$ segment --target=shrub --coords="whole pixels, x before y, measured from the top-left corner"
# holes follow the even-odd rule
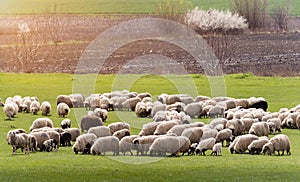
[[[190,26],[194,28],[197,32],[204,33],[212,32],[215,33],[222,32],[224,33],[240,31],[246,30],[248,26],[245,19],[237,14],[238,13],[233,13],[229,11],[223,11],[212,9],[211,9],[207,11],[201,10],[197,7],[193,10],[189,11],[186,15],[186,23]]]
[[[160,18],[167,19],[175,21],[182,23],[184,23],[184,17],[189,8],[192,6],[192,3],[188,1],[184,0],[162,0],[160,4],[158,6],[157,11]]]

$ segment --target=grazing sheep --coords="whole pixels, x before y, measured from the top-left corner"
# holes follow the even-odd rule
[[[33,133],[30,133],[30,135],[34,136],[36,140],[36,147],[40,149],[41,149],[44,142],[45,141],[50,139],[50,137],[48,133],[44,132],[37,132]]]
[[[77,93],[79,94],[70,94],[69,97],[72,103],[72,106],[75,108],[85,107],[84,106],[85,97],[81,94]],[[66,101],[65,103],[68,105],[69,105]],[[67,101],[67,98],[66,99]]]
[[[30,106],[32,101],[29,99],[25,99],[23,102],[23,110],[27,113],[31,112],[30,111]]]
[[[256,122],[258,123],[254,123],[251,127],[249,131],[250,134],[253,134],[260,137],[261,136],[268,136],[270,132],[269,127],[269,125],[265,122]]]
[[[106,152],[113,152],[113,155],[119,155],[119,139],[117,137],[113,136],[107,136],[105,137],[101,137],[96,140],[93,145],[92,145],[90,150],[93,155],[99,155],[104,154],[104,156]]]
[[[18,110],[17,109],[16,110],[17,106],[14,102],[8,102],[10,103],[6,103],[4,106],[3,110],[6,115],[8,120],[12,120],[10,119],[12,118],[17,114]]]
[[[209,109],[208,113],[208,116],[211,118],[220,117],[224,117],[225,108],[221,106],[215,105],[217,106],[213,106]]]
[[[152,95],[150,93],[146,92],[145,93],[141,93],[137,94],[137,97],[141,99],[142,101],[143,99],[149,97],[147,98],[152,98]]]
[[[59,103],[57,106],[57,113],[59,117],[64,117],[68,115],[70,111],[70,110],[69,106],[65,103]]]
[[[64,129],[71,128],[71,120],[69,119],[65,119],[61,121],[61,128]]]
[[[96,108],[95,107],[94,114],[94,115],[102,119],[103,122],[105,122],[108,116],[108,111],[106,109]]]
[[[206,96],[198,95],[200,96],[197,96],[194,100],[194,102],[199,102],[211,99],[210,97]]]
[[[47,131],[48,136],[49,134],[50,139],[53,139],[54,141],[53,146],[55,149],[55,151],[58,151],[59,146],[60,142],[60,134],[58,132],[54,131]]]
[[[103,109],[107,110],[108,112],[109,110],[112,111],[114,110],[113,105],[113,103],[109,100],[110,99],[106,97],[102,97],[100,100],[99,105],[100,103],[100,108]]]
[[[168,134],[172,134],[172,133],[178,136],[181,136],[183,131],[186,129],[191,127],[191,125],[187,124],[184,124],[180,125],[176,125],[171,128],[167,133]]]
[[[151,112],[151,115],[149,116],[154,117],[158,111],[165,111],[166,110],[166,106],[168,105],[164,104],[161,104],[163,103],[156,101],[158,102],[154,102],[153,105]]]
[[[234,120],[229,120],[226,124],[226,128],[227,128],[231,129],[234,136],[237,136],[242,134],[243,132],[244,127],[244,123],[239,119],[232,119]]]
[[[281,155],[284,155],[284,151],[286,151],[287,155],[289,155],[291,154],[290,149],[290,141],[287,135],[281,134],[279,134],[274,137],[270,139],[270,141],[263,146],[262,150],[264,154],[268,153],[270,155],[274,154],[276,150],[277,151],[279,156],[280,154],[280,151],[282,151],[282,153]]]
[[[85,116],[81,119],[80,126],[82,132],[86,131],[84,130],[88,131],[91,127],[102,126],[103,126],[103,122],[102,122],[101,118],[94,116],[87,116],[89,115]]]
[[[153,121],[156,122],[164,121],[168,120],[167,117],[167,113],[170,111],[160,111],[156,112],[156,113],[153,117]]]
[[[185,136],[185,137],[189,138],[190,142],[193,143],[198,143],[203,134],[203,129],[200,127],[190,127],[192,128],[188,128],[183,131],[181,135],[181,136]]]
[[[264,110],[265,111],[267,111],[268,107],[268,103],[267,102],[264,98],[260,97],[258,98],[252,97],[248,99],[249,105],[248,107],[251,108],[258,108],[256,109],[260,108]]]
[[[37,150],[37,140],[35,136],[30,134],[28,134],[27,137],[27,143],[29,152],[36,152]]]
[[[145,124],[144,124],[141,130],[138,135],[140,136],[153,135],[157,127],[160,123],[161,122],[150,122]]]
[[[227,124],[228,120],[224,118],[216,118],[212,120],[211,120],[209,124],[213,126],[211,127],[215,128],[217,125],[221,124],[225,127],[224,128],[226,127],[226,122]]]
[[[42,103],[40,107],[41,112],[42,110],[42,115],[45,116],[50,115],[51,109],[51,104],[49,102],[45,101],[43,102]]]
[[[251,155],[255,154],[253,153],[260,154],[260,152],[261,152],[264,145],[269,142],[269,141],[268,137],[264,137],[266,136],[262,137],[261,137],[257,140],[252,141],[248,147],[248,149]]]
[[[49,140],[44,141],[42,146],[40,150],[41,151],[45,151],[49,152],[53,150],[53,148],[54,148],[58,145],[57,141],[53,139],[49,139]]]
[[[299,114],[296,119],[296,125],[299,130],[300,130],[300,114]],[[281,131],[280,130],[280,132],[281,132]]]
[[[127,136],[130,136],[130,131],[127,129],[123,129],[119,130],[113,133],[113,136],[117,137],[120,141],[123,137]]]
[[[79,138],[80,134],[80,130],[77,128],[66,128],[68,129],[64,129],[64,131],[70,133],[71,135],[71,141],[75,142],[78,136]]]
[[[135,114],[139,117],[148,117],[151,113],[151,108],[150,111],[147,107],[147,104],[143,102],[139,102],[139,104],[138,102],[135,108]]]
[[[212,150],[213,146],[214,146],[216,141],[215,138],[209,138],[205,139],[199,142],[199,143],[195,151],[197,155],[203,155],[201,154],[205,155],[205,152],[208,150]]]
[[[171,153],[169,154],[177,156],[178,151],[180,148],[180,144],[179,139],[175,136],[164,136],[158,138],[153,142],[149,148],[150,157],[151,156],[153,156],[157,154],[157,155],[161,156],[165,156],[167,152],[168,153]]]
[[[258,137],[258,136],[251,134],[245,134],[247,135],[242,135],[237,137],[235,140],[238,140],[235,142],[234,140],[235,145],[233,147],[233,151],[235,151],[237,153],[241,154],[245,152],[248,148],[248,147],[251,143],[252,141],[260,139]],[[231,148],[231,147],[232,146],[228,147]],[[231,153],[233,153],[232,151]]]
[[[269,126],[270,132],[273,134],[275,134],[276,131],[281,132],[281,122],[279,118],[271,118],[273,119],[269,119],[267,122]]]
[[[243,133],[248,133],[251,127],[254,123],[258,122],[258,119],[248,118],[241,118],[240,120],[242,121],[244,126]]]
[[[200,115],[200,118],[205,117],[205,118],[208,117],[209,110],[214,106],[211,105],[206,105],[208,106],[204,106],[202,109],[202,111]]]
[[[35,119],[30,127],[30,131],[33,131],[31,130],[41,128],[45,127],[48,127],[53,128],[53,123],[51,119],[47,118],[38,118],[36,119]]]
[[[109,128],[105,126],[97,126],[95,127],[91,127],[88,131],[88,133],[92,133],[96,135],[98,139],[100,137],[111,136],[111,133]]]
[[[191,144],[190,140],[186,137],[182,136],[178,136],[177,139],[179,140],[179,144],[180,148],[179,148],[178,152],[181,152],[182,153],[182,157],[185,153],[188,153],[190,148]]]
[[[177,102],[181,102],[180,97],[177,95],[167,95],[165,102],[165,104],[169,105],[173,104]]]
[[[208,138],[215,138],[218,132],[216,129],[213,129],[201,127],[203,128],[203,132],[202,136],[199,141],[204,140]]]
[[[22,105],[23,107],[23,100],[21,96],[17,95],[13,97],[13,102],[17,104],[18,108],[18,112],[22,112],[23,108]]]
[[[235,103],[236,107],[247,108],[249,107],[249,103],[247,99],[235,99]]]
[[[129,135],[131,136],[126,136],[121,139],[119,143],[119,152],[123,153],[125,155],[126,152],[129,152],[131,155],[132,157],[133,154],[131,150],[133,149],[133,140],[137,138],[139,136],[137,135]]]
[[[195,151],[198,145],[198,143],[192,143],[190,147],[189,146],[188,155],[194,155],[195,153]]]
[[[196,115],[199,119],[202,111],[202,105],[198,102],[194,102],[196,103],[191,103],[185,106],[184,108],[184,112],[192,118],[195,118]]]
[[[143,156],[143,155],[147,154],[147,153],[149,150],[149,148],[154,141],[158,138],[160,137],[156,135],[149,135],[147,136],[137,137],[137,138],[133,140],[133,148],[137,151],[137,155],[139,155],[139,154]]]
[[[67,132],[62,132],[64,133],[60,133],[60,145],[65,146],[71,146],[71,143],[72,137],[71,133]]]
[[[224,141],[226,141],[226,144],[227,148],[230,144],[230,143],[232,140],[233,139],[232,130],[231,130],[227,128],[227,129],[222,130],[218,132],[215,138],[216,139],[216,143],[222,142],[221,143],[223,147],[224,145]]]
[[[24,153],[27,154],[28,154],[27,138],[27,134],[23,133],[18,133],[15,131],[10,131],[8,134],[8,142],[12,147],[12,152],[13,150],[12,154],[16,154],[16,150],[20,148],[21,148],[23,152],[24,149]]]
[[[9,140],[10,138],[9,137],[10,133],[14,133],[18,134],[25,133],[27,132],[23,129],[13,129],[15,130],[11,130],[7,133],[6,140],[8,143],[9,144],[10,144]]]
[[[213,146],[211,155],[222,156],[222,145],[219,143],[215,143],[217,144],[213,144],[215,145]]]
[[[88,133],[81,135],[79,137],[78,136],[75,143],[72,148],[75,154],[78,154],[80,152],[83,154],[88,153],[90,152],[85,149],[89,147],[87,146],[92,146],[95,141],[97,138],[95,134],[91,133]]]
[[[70,96],[66,95],[59,95],[57,98],[57,105],[61,104],[59,103],[64,103],[68,105],[69,108],[72,108],[73,106],[72,101]]]
[[[124,122],[114,122],[116,123],[112,123],[108,125],[108,127],[110,130],[111,134],[113,134],[117,131],[119,130],[126,129],[130,130],[130,125],[128,123]]]
[[[40,103],[37,101],[32,101],[30,106],[30,110],[34,115],[38,115],[37,114],[40,109]]]
[[[173,126],[178,125],[178,122],[174,121],[162,121],[156,128],[155,132],[154,130],[154,135],[163,135],[167,133]]]
[[[122,107],[129,111],[135,111],[135,108],[138,102],[141,102],[141,99],[137,97],[133,97],[135,98],[130,98],[125,101],[122,103]]]

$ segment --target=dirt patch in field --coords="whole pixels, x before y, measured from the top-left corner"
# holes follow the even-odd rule
[[[0,72],[36,72],[40,73],[53,72],[74,73],[80,57],[89,44],[94,40],[103,32],[114,26],[131,19],[140,17],[136,16],[106,16],[84,15],[60,15],[53,19],[46,16],[38,16],[0,17]],[[272,76],[276,75],[287,76],[293,76],[300,75],[300,32],[300,22],[299,18],[293,18],[290,22],[291,33],[274,33],[252,34],[236,35],[230,36],[232,55],[223,63],[223,73],[240,73],[251,72],[257,75]],[[176,73],[180,74],[191,73],[204,73],[204,68],[196,62],[194,58],[181,48],[163,41],[151,40],[133,42],[120,48],[108,57],[100,70],[84,70],[86,72],[96,71],[105,74],[117,73],[121,71],[123,73],[149,73],[150,69],[152,74],[168,73]],[[39,22],[39,26],[45,26],[52,25],[52,28],[39,29],[37,32],[42,39],[41,43],[37,42],[36,51],[34,57],[30,60],[29,65],[26,70],[20,63],[21,60],[16,58],[16,45],[21,43],[17,41],[17,28],[19,23],[27,23],[30,27],[34,27],[36,22]],[[153,54],[161,55],[176,61],[169,61],[168,64],[160,61],[148,59],[139,62],[137,58]],[[59,36],[53,37],[55,31],[59,33]],[[60,26],[59,30],[54,28]],[[56,41],[52,41],[55,37]]]

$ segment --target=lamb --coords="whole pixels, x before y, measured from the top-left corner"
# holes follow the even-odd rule
[[[154,135],[163,135],[167,133],[173,126],[178,125],[178,122],[174,121],[162,121],[156,128],[155,132],[154,130]]]
[[[73,106],[72,101],[70,96],[66,95],[60,95],[58,96],[57,97],[57,105],[61,104],[59,103],[64,103],[68,105],[69,108],[72,108]]]
[[[245,134],[247,135],[242,135],[237,137],[235,140],[238,140],[235,142],[234,140],[235,145],[231,148],[231,146],[228,148],[232,149],[234,150],[230,153],[234,153],[232,152],[235,151],[236,153],[240,153],[241,154],[245,152],[248,148],[248,147],[251,143],[252,141],[260,139],[258,137],[258,136],[251,134]]]
[[[188,153],[188,155],[194,155],[195,153],[195,151],[198,145],[198,143],[192,143],[189,148]]]
[[[287,135],[281,134],[279,134],[274,137],[270,139],[270,141],[263,146],[262,150],[264,154],[268,153],[270,155],[274,154],[276,150],[278,153],[279,156],[280,154],[280,151],[282,151],[282,153],[281,155],[284,155],[285,150],[287,154],[287,155],[291,155],[290,148],[290,141]]]
[[[82,132],[86,131],[84,130],[88,131],[91,127],[102,126],[103,126],[103,122],[102,122],[101,118],[99,118],[95,116],[87,116],[89,115],[85,116],[81,119],[80,126]]]
[[[44,132],[37,132],[33,133],[30,133],[30,135],[34,136],[36,140],[36,147],[40,149],[41,149],[44,142],[45,141],[50,139],[50,137],[48,133]]]
[[[122,107],[126,109],[127,110],[131,111],[135,111],[135,108],[138,102],[141,102],[141,99],[137,97],[133,97],[135,98],[130,98],[126,100],[126,101],[122,103]]]
[[[30,106],[30,110],[35,116],[37,114],[40,109],[40,103],[37,101],[32,101]]]
[[[71,120],[69,119],[65,119],[61,121],[61,128],[64,129],[71,128]]]
[[[147,136],[137,137],[137,138],[133,140],[134,148],[137,152],[137,155],[139,155],[139,154],[143,156],[143,155],[147,154],[147,153],[149,150],[150,145],[158,138],[160,137],[156,135],[149,135]]]
[[[222,154],[222,145],[219,143],[217,143],[213,146],[211,155],[221,156]]]
[[[127,129],[123,129],[119,130],[113,133],[113,136],[117,137],[120,141],[123,137],[127,136],[130,136],[130,131]]]
[[[252,141],[248,147],[248,149],[251,155],[255,154],[253,153],[260,154],[260,152],[261,152],[264,145],[269,142],[269,141],[268,137],[264,137],[266,136],[262,137],[261,137],[257,140]]]
[[[222,142],[221,143],[221,145],[224,146],[224,141],[226,141],[226,144],[227,148],[230,144],[230,143],[233,139],[232,131],[231,130],[227,128],[227,129],[222,130],[218,132],[215,138],[216,139],[216,143]]]
[[[94,115],[102,119],[103,122],[105,122],[108,116],[108,111],[106,109],[96,108],[94,111]]]
[[[66,128],[68,129],[64,129],[64,131],[70,133],[71,135],[71,141],[75,142],[78,136],[79,138],[80,134],[80,130],[77,128]]]
[[[57,106],[57,113],[59,117],[64,117],[68,115],[70,111],[70,110],[69,106],[65,103],[59,103]]]
[[[10,103],[6,103],[4,106],[3,110],[7,117],[7,120],[11,120],[11,118],[12,118],[16,115],[18,111],[17,106],[14,102],[8,102]]]
[[[184,108],[184,112],[192,118],[195,118],[196,115],[199,119],[202,111],[202,105],[198,102],[193,102],[195,103],[191,103],[185,106]]]
[[[95,141],[97,138],[97,136],[95,134],[91,133],[88,133],[81,135],[79,137],[78,136],[75,143],[72,148],[75,154],[78,154],[80,151],[82,154],[87,153],[89,153],[89,151],[87,152],[86,149],[87,147],[92,146]]]
[[[116,123],[112,123],[108,125],[108,127],[110,130],[111,134],[113,134],[117,131],[122,129],[126,129],[130,130],[130,125],[128,123],[124,122],[114,122]]]
[[[131,150],[133,149],[133,140],[137,138],[139,136],[137,135],[129,135],[131,136],[126,136],[121,139],[119,143],[119,152],[123,153],[125,155],[126,152],[129,152],[131,155],[132,157],[133,154]]]
[[[12,150],[13,150],[12,154],[16,154],[16,150],[19,148],[20,148],[25,151],[23,152],[26,154],[28,154],[27,139],[27,134],[23,133],[18,133],[15,131],[10,131],[8,134],[8,143],[12,146]]]
[[[84,107],[84,104],[85,98],[82,94],[76,93],[78,94],[70,94],[69,97],[72,103],[72,106],[76,108]],[[70,105],[66,102],[64,102],[68,105]],[[68,100],[64,100],[66,101]]]
[[[150,156],[154,156],[156,154],[160,156],[165,156],[167,152],[168,153],[171,153],[171,155],[177,155],[178,151],[180,147],[179,139],[175,136],[165,136],[157,138],[154,142],[153,142],[149,148],[149,150]]]
[[[205,155],[205,152],[208,150],[212,150],[213,146],[214,146],[216,141],[215,138],[207,138],[207,139],[200,141],[195,151],[197,155],[203,155],[201,154]]]
[[[42,115],[45,116],[50,115],[51,109],[51,104],[49,102],[45,101],[43,102],[42,103],[40,107],[41,112],[42,110]]]
[[[144,124],[141,130],[138,135],[140,136],[153,135],[156,129],[156,127],[161,123],[159,122],[151,122]]]
[[[92,133],[96,135],[98,139],[100,137],[111,136],[111,133],[109,128],[105,126],[97,126],[95,127],[91,127],[88,131],[88,133]]]
[[[119,155],[119,139],[117,137],[113,136],[107,136],[105,137],[101,137],[96,140],[93,145],[92,145],[90,150],[93,155],[99,155],[104,154],[104,156],[106,152],[113,152],[113,155]]]
[[[273,119],[269,119],[267,122],[269,126],[270,133],[275,134],[276,131],[281,132],[281,122],[279,118],[271,118]]]
[[[224,117],[225,108],[221,106],[215,105],[217,106],[213,106],[209,109],[208,113],[208,116],[211,118],[220,117]]]
[[[60,145],[65,146],[71,146],[71,143],[72,137],[71,133],[67,132],[62,132],[64,133],[60,133]]]
[[[35,119],[30,127],[30,131],[33,131],[31,130],[36,129],[44,127],[48,127],[53,128],[53,123],[51,119],[47,118],[38,118],[36,119]]]
[[[42,146],[40,150],[42,151],[46,151],[49,152],[53,150],[53,148],[54,148],[58,145],[57,141],[53,139],[49,139],[49,140],[44,141]]]
[[[239,119],[232,119],[234,120],[229,120],[226,124],[226,128],[227,128],[231,129],[234,136],[237,136],[242,134],[243,132],[244,127],[244,123]]]
[[[268,136],[269,132],[270,134],[269,125],[265,122],[256,122],[258,123],[254,123],[251,127],[249,131],[250,134],[253,134],[260,137],[261,136]]]
[[[181,136],[185,136],[185,137],[189,138],[190,142],[193,143],[198,143],[203,134],[203,129],[200,127],[190,127],[192,128],[188,128],[183,131],[181,135]]]

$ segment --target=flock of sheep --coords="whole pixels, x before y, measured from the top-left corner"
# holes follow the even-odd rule
[[[300,128],[300,104],[291,109],[283,108],[273,113],[267,111],[269,103],[263,98],[238,99],[226,97],[211,98],[206,96],[198,96],[194,98],[186,94],[178,94],[174,95],[162,94],[157,97],[157,101],[154,101],[150,93],[137,93],[124,90],[101,94],[93,94],[85,98],[82,94],[61,95],[57,96],[57,116],[62,117],[67,117],[72,107],[84,107],[87,111],[87,115],[81,118],[80,128],[71,128],[71,119],[63,119],[59,128],[54,127],[51,119],[47,118],[51,111],[51,104],[46,101],[40,104],[37,97],[26,97],[16,96],[7,98],[3,106],[4,112],[9,120],[19,112],[37,114],[40,110],[45,117],[34,120],[27,135],[24,129],[9,130],[6,140],[12,146],[14,155],[19,147],[27,154],[38,150],[45,151],[58,150],[60,145],[70,146],[73,141],[72,151],[76,154],[80,153],[84,154],[103,155],[107,152],[111,152],[115,155],[128,153],[132,156],[135,149],[137,155],[164,156],[168,154],[176,156],[180,153],[190,155],[205,155],[207,150],[211,150],[211,155],[222,155],[222,149],[225,145],[231,153],[245,153],[258,154],[262,153],[271,155],[277,152],[279,156],[285,153],[290,155],[290,141],[287,135],[281,134],[281,128]],[[104,126],[109,112],[114,110],[133,111],[139,117],[152,118],[150,122],[145,124],[137,135],[131,135],[130,124],[123,122],[117,122]],[[213,119],[207,124],[200,122],[192,122],[192,118],[205,118],[206,116]],[[277,134],[269,140],[268,134]]]

